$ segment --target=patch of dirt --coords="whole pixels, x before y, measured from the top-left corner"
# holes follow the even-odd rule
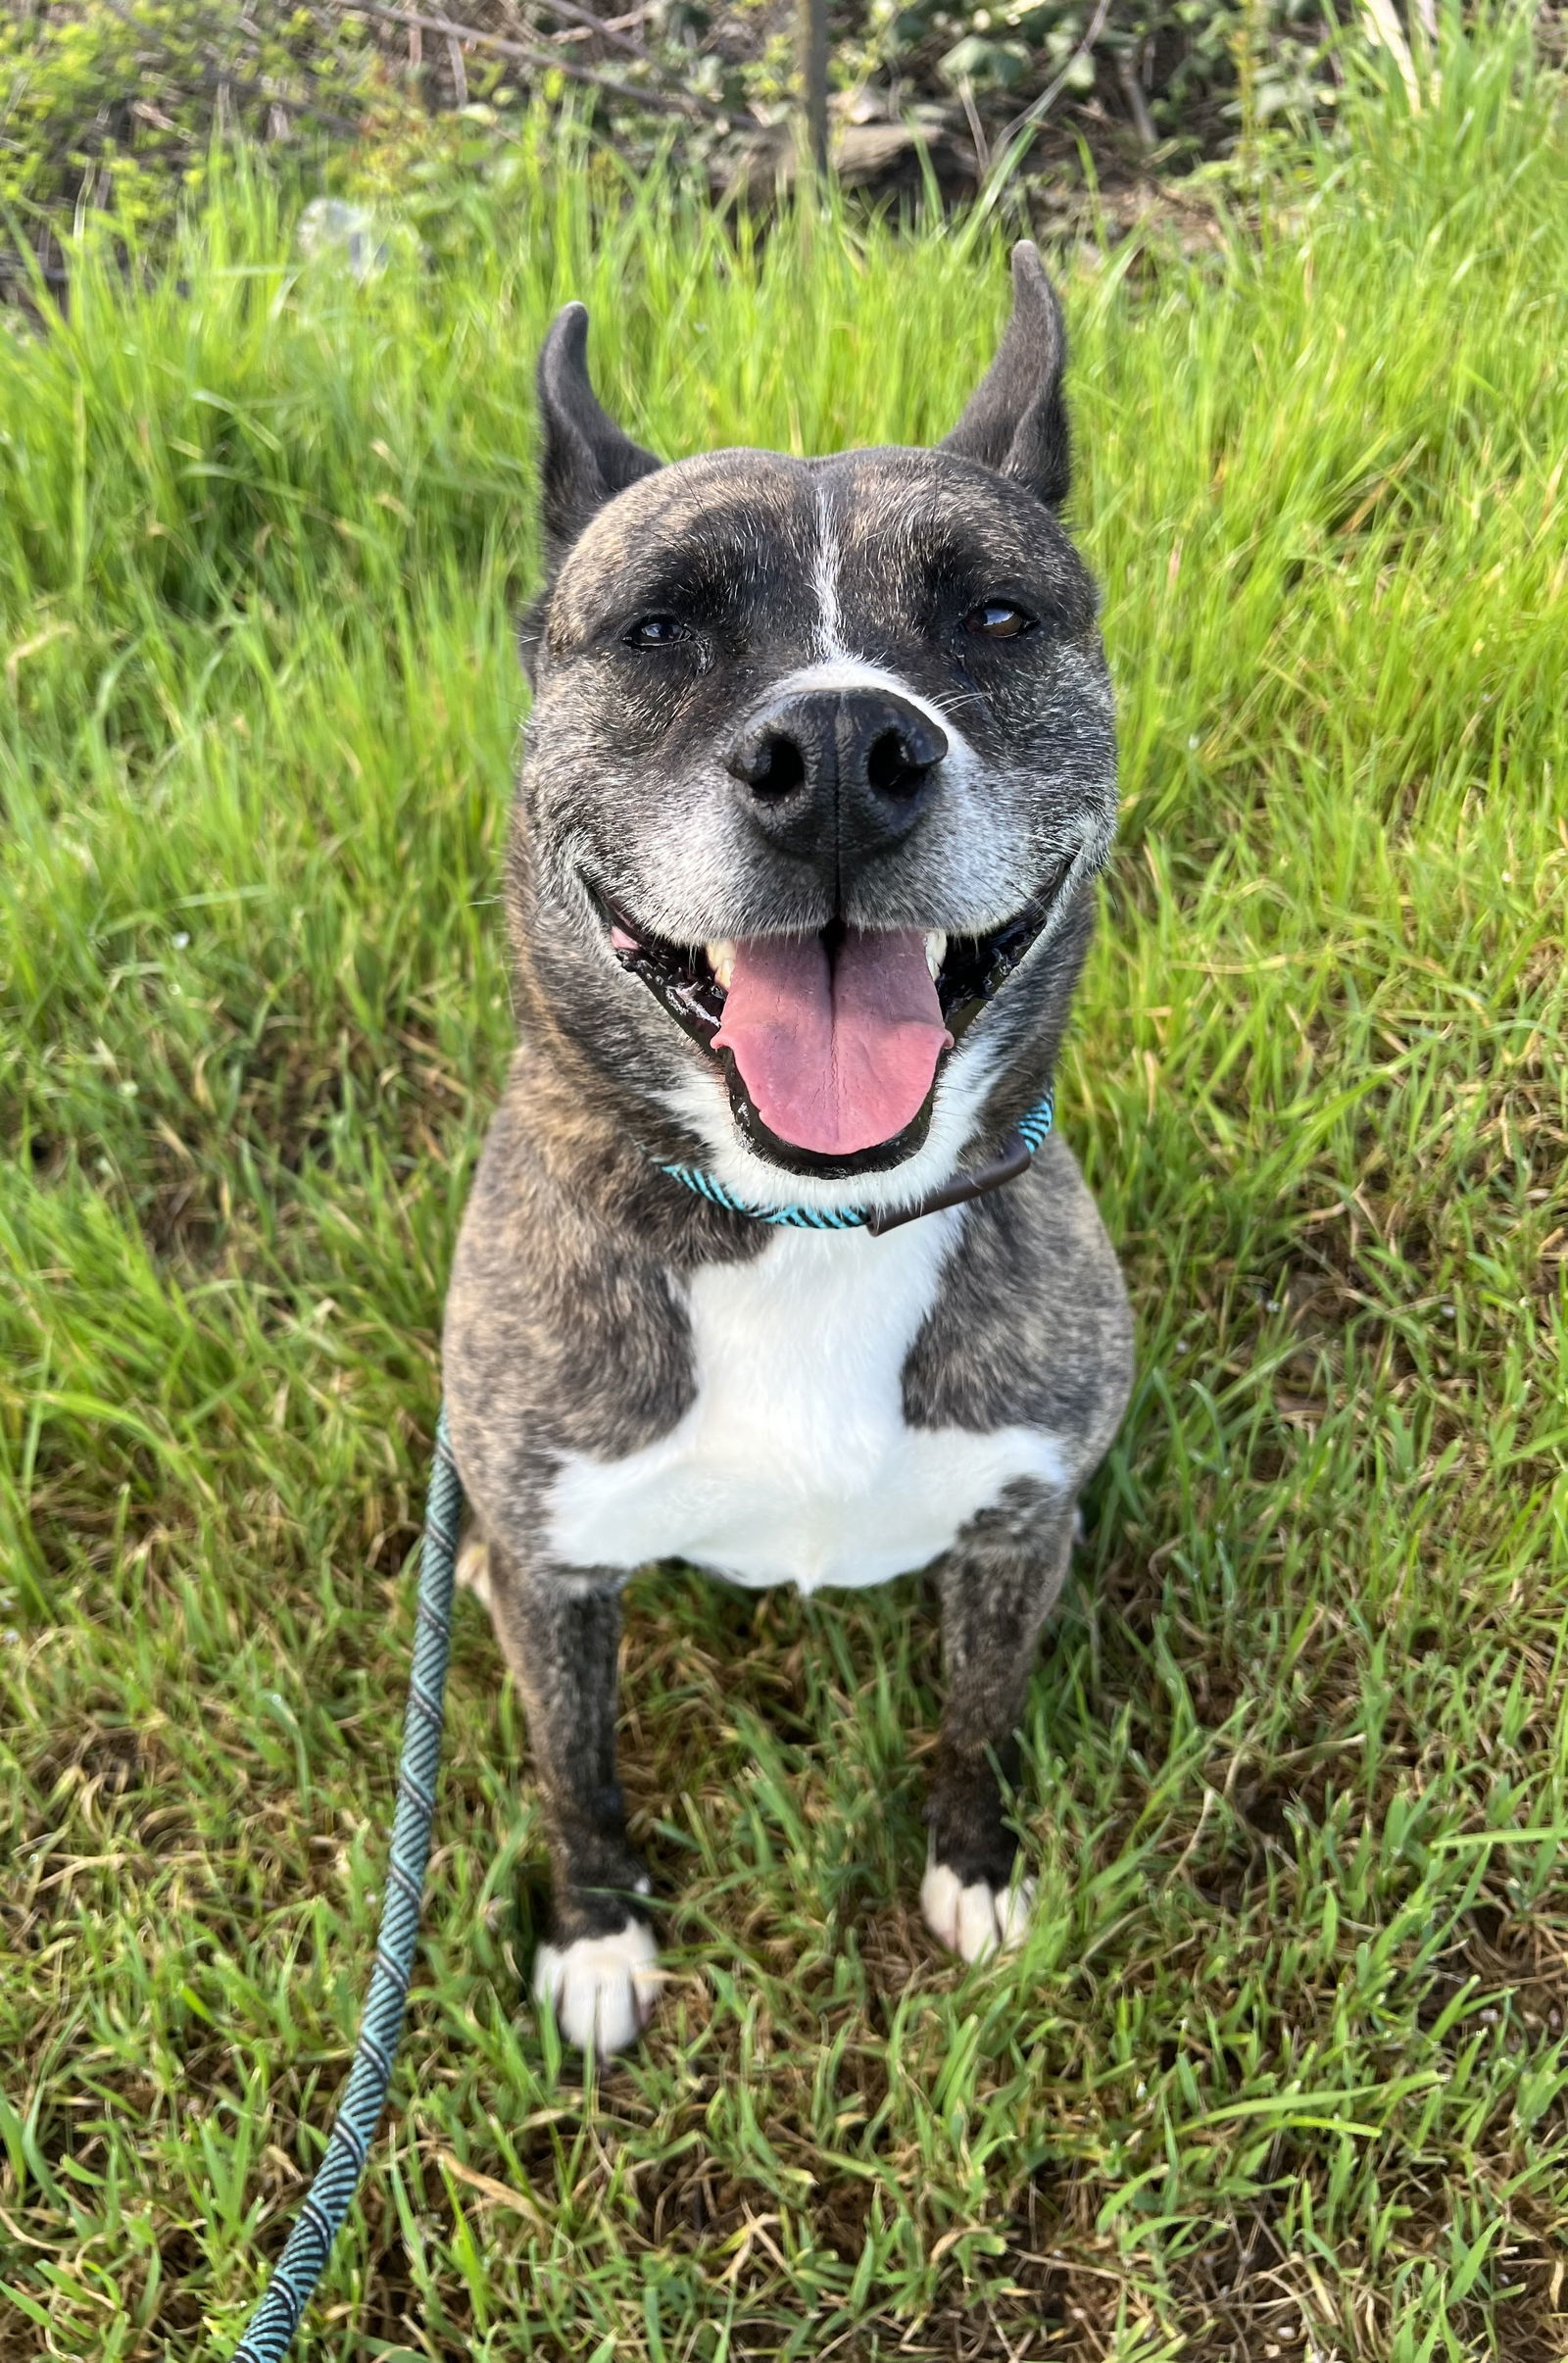
[[[166,2233],[159,2239],[160,2286],[151,2327],[164,2334],[199,2333],[203,2326],[205,2307],[191,2285],[204,2273],[204,2262],[200,2245],[188,2228],[179,2227]]]

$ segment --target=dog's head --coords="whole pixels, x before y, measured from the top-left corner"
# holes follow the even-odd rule
[[[608,418],[587,380],[585,311],[571,305],[555,320],[539,366],[547,583],[523,629],[535,688],[511,882],[523,999],[564,1031],[629,1109],[674,1125],[720,1180],[750,1202],[904,1204],[952,1177],[961,1151],[1014,1087],[1011,1115],[1046,1079],[1090,926],[1092,879],[1106,859],[1116,814],[1113,717],[1092,581],[1056,516],[1069,479],[1061,314],[1033,245],[1013,250],[1014,311],[992,368],[955,429],[936,450],[877,449],[811,461],[735,449],[662,466]]]

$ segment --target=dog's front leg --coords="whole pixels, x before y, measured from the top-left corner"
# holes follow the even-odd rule
[[[1016,1841],[1004,1822],[1004,1789],[1016,1783],[1019,1755],[1017,1737],[1041,1631],[1065,1578],[1074,1529],[1072,1498],[1022,1482],[1008,1488],[1001,1503],[975,1518],[938,1567],[948,1697],[929,1800],[930,1846],[920,1898],[925,1920],[939,1940],[971,1962],[1021,1940],[1033,1900],[1034,1881],[1016,1878]]]
[[[552,1879],[552,1933],[537,1950],[533,1984],[537,1999],[550,1998],[567,2041],[603,2055],[630,2044],[649,2020],[657,1997],[656,1946],[651,1929],[632,1900],[651,1892],[646,1867],[626,1841],[623,1800],[616,1776],[615,1736],[620,1611],[616,1580],[523,1567],[492,1543],[483,1586],[499,1641],[523,1698],[545,1814]]]

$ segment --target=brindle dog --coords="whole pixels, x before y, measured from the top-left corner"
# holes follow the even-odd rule
[[[506,881],[521,1041],[484,1152],[458,1249],[444,1336],[452,1438],[476,1526],[465,1559],[525,1701],[552,1853],[554,1926],[534,1973],[569,2040],[607,2051],[633,2041],[658,1992],[646,1869],[627,1841],[615,1751],[618,1592],[635,1568],[679,1558],[739,1584],[861,1585],[928,1567],[941,1602],[949,1700],[931,1786],[923,1912],[936,1935],[969,1961],[1019,1937],[1033,1896],[1003,1816],[1038,1637],[1065,1575],[1080,1491],[1112,1438],[1131,1380],[1131,1321],[1116,1258],[1067,1145],[1052,1134],[1019,1179],[885,1230],[801,1223],[906,1212],[987,1160],[1050,1090],[1116,812],[1114,721],[1092,581],[1057,517],[1069,484],[1061,314],[1033,245],[1017,246],[1012,317],[988,375],[939,448],[863,450],[812,461],[734,449],[662,466],[611,421],[588,383],[584,309],[560,314],[539,364],[546,586],[522,629],[534,696]]]

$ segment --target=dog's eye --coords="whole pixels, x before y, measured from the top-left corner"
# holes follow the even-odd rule
[[[686,630],[676,617],[666,615],[653,615],[637,620],[623,636],[625,643],[631,647],[647,648],[666,645],[688,637]]]
[[[970,633],[997,639],[1018,636],[1034,627],[1035,619],[1014,604],[999,600],[983,602],[971,609],[964,617],[964,628]]]

